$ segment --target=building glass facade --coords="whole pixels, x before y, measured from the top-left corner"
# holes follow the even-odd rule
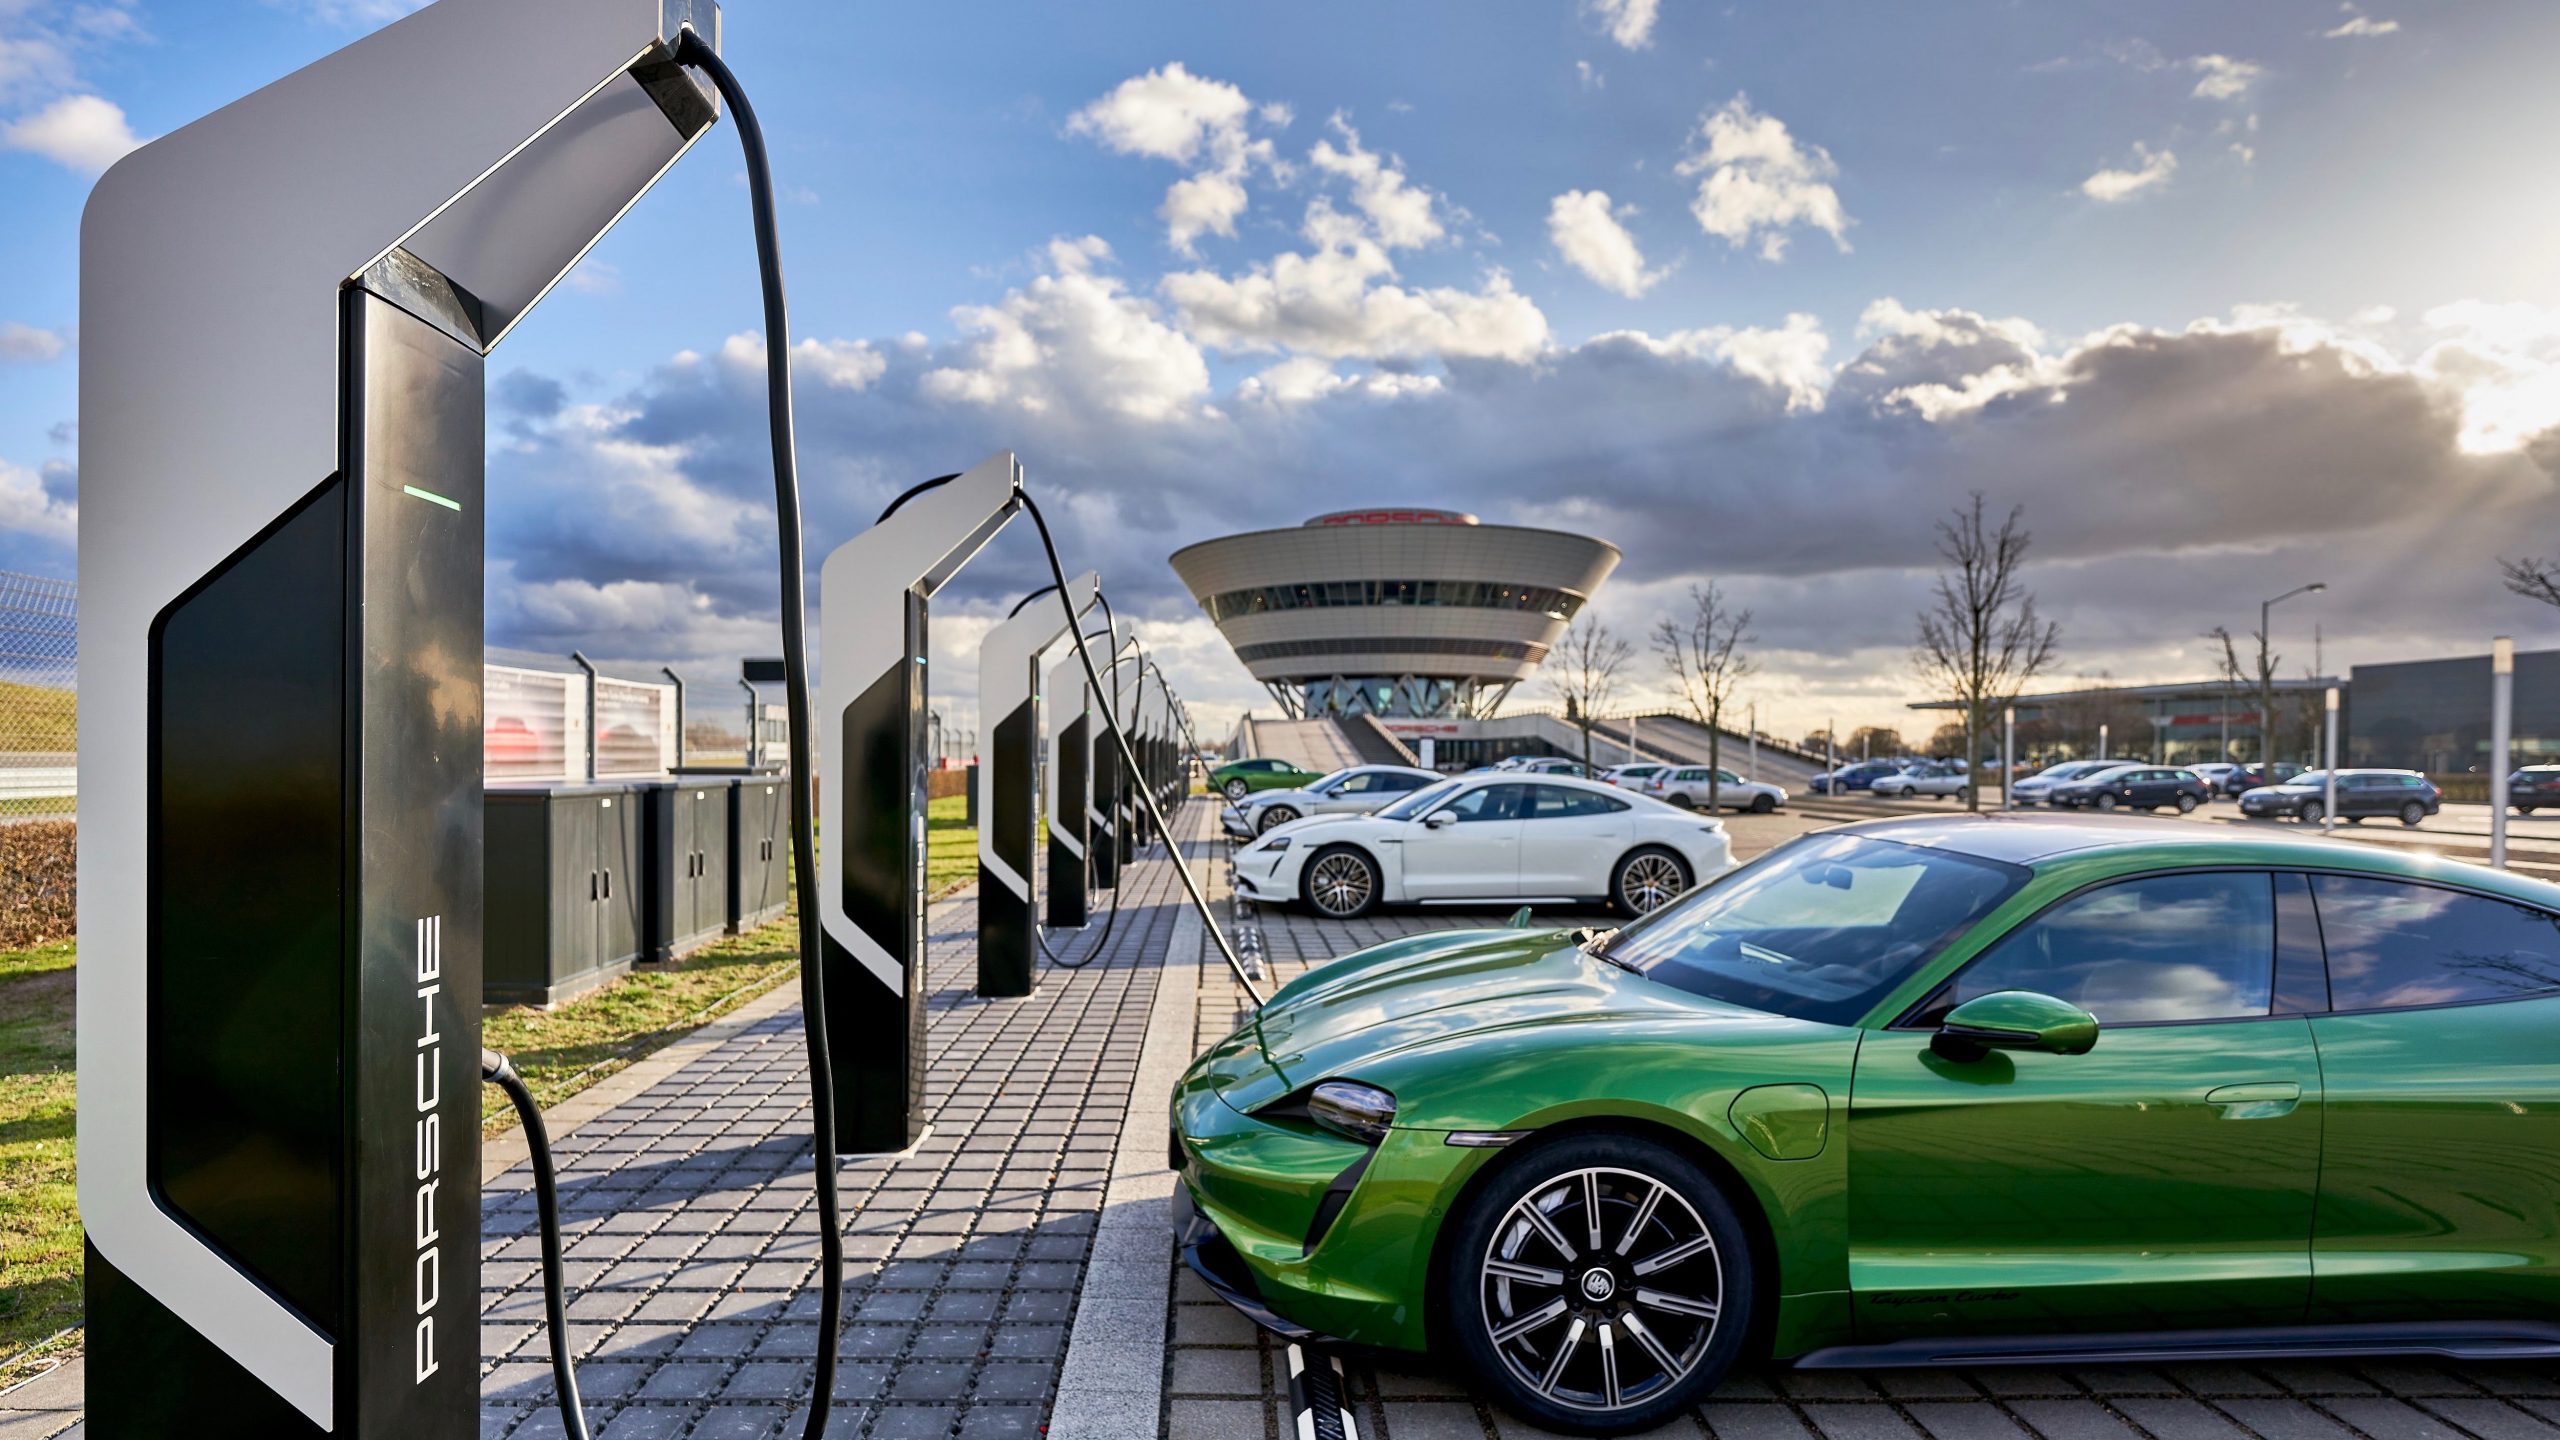
[[[2491,661],[2486,655],[2354,667],[2343,699],[2341,760],[2352,766],[2413,769],[2433,774],[2486,773],[2490,763]],[[2520,652],[2515,658],[2510,759],[2513,765],[2560,762],[2560,651]]]

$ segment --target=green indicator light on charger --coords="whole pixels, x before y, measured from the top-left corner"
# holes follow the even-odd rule
[[[458,501],[414,486],[404,485],[402,489],[404,494],[418,498],[454,511],[459,512],[462,508]]]

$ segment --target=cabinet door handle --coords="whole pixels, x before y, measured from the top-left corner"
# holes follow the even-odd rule
[[[603,881],[602,888],[602,897],[609,900],[612,895],[612,871],[608,868],[602,872]]]
[[[600,898],[599,887],[599,873],[591,870],[590,875],[590,898],[591,902]]]

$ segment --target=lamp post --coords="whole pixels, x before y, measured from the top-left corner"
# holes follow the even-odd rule
[[[2334,830],[2336,812],[2338,716],[2341,692],[2332,685],[2325,693],[2324,790],[2324,804],[2322,820],[2324,835]]]
[[[1756,720],[1756,701],[1749,706],[1747,719],[1750,776],[1756,783],[1757,773],[1758,732]]]
[[[2490,865],[2495,868],[2505,869],[2508,813],[2514,644],[2511,637],[2499,636],[2493,640],[2492,669],[2492,702],[2489,786],[2491,817]]]
[[[2109,725],[2105,722],[2100,722],[2098,733],[2097,759],[2104,760],[2109,758]]]
[[[2273,784],[2273,676],[2266,659],[2270,652],[2271,611],[2274,605],[2299,595],[2326,591],[2326,582],[2310,582],[2262,602],[2262,620],[2258,634],[2260,661],[2260,699],[2259,722],[2261,746],[2257,762],[2267,769],[2268,782]]]
[[[2001,808],[2005,811],[2013,808],[2011,800],[2012,782],[2014,775],[2014,746],[2015,706],[2006,706],[2003,713],[2004,729],[2002,759],[2002,797]]]

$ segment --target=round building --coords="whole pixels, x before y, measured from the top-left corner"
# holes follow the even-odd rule
[[[1393,508],[1344,511],[1319,516],[1296,528],[1250,532],[1201,542],[1174,553],[1169,562],[1247,668],[1292,715],[1485,717],[1544,660],[1567,626],[1620,561],[1620,551],[1604,541],[1560,531],[1480,523],[1473,515],[1434,509]]]

